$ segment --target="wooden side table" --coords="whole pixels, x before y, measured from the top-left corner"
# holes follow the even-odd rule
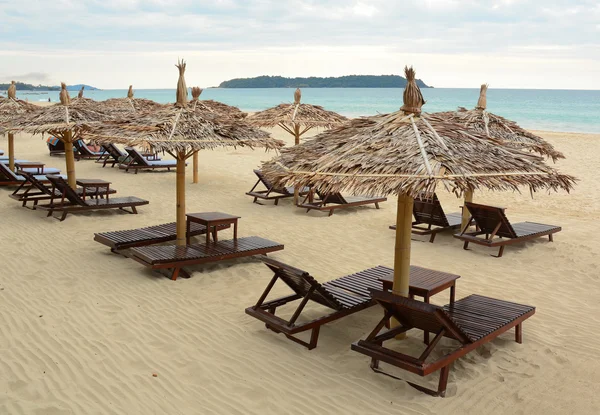
[[[236,216],[220,212],[203,212],[199,213],[194,213],[186,214],[186,244],[190,245],[190,228],[192,221],[206,226],[206,244],[208,245],[210,242],[211,227],[213,228],[212,231],[214,243],[218,241],[217,230],[217,226],[222,225],[233,224],[234,240],[237,240],[237,227],[239,216]]]
[[[99,188],[106,188],[106,196],[107,202],[109,199],[109,190],[111,182],[106,181],[99,179],[77,179],[76,184],[82,187],[82,199],[85,200],[87,192],[87,189],[94,188],[96,189],[95,193],[95,197],[98,198],[99,194]]]
[[[453,305],[455,301],[455,294],[456,280],[461,276],[454,274],[448,273],[410,265],[409,297],[412,299],[416,296],[424,297],[424,303],[429,303],[430,297],[450,288],[450,305]],[[391,290],[393,285],[393,270],[390,268],[390,274],[380,278],[384,290]],[[429,345],[429,332],[424,332],[424,342]]]
[[[27,161],[27,162],[23,161],[23,162],[14,163],[18,170],[19,169],[23,169],[27,168],[32,169],[37,169],[37,173],[35,174],[43,174],[44,172],[44,168],[45,164],[40,162],[31,162]]]

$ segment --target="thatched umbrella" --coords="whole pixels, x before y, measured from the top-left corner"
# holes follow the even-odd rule
[[[187,102],[187,89],[184,76],[186,65],[182,60],[176,65],[179,70],[176,104],[165,106],[148,113],[132,114],[129,118],[90,127],[84,134],[98,143],[109,142],[119,144],[136,145],[156,152],[163,151],[173,156],[177,161],[176,188],[176,201],[177,245],[186,244],[185,215],[185,161],[196,151],[227,146],[264,147],[268,149],[276,149],[283,146],[283,142],[270,138],[269,134],[241,121],[229,122],[215,115],[197,111]]]
[[[16,88],[15,81],[12,81],[8,89],[8,98],[0,100],[0,124],[4,125],[6,128],[10,127],[13,120],[27,113],[34,113],[40,110],[42,108],[16,98]],[[14,133],[10,132],[8,134],[8,146],[9,166],[10,170],[14,171]],[[0,127],[0,134],[4,134],[4,128]]]
[[[528,186],[531,192],[541,189],[570,191],[576,179],[559,173],[545,164],[540,157],[495,143],[486,136],[469,131],[436,115],[420,113],[424,100],[416,83],[414,69],[405,68],[408,83],[404,92],[404,104],[398,112],[351,120],[339,127],[325,132],[298,146],[283,149],[279,157],[262,165],[263,173],[277,185],[314,186],[326,192],[347,192],[375,195],[398,194],[398,202],[394,270],[394,292],[404,296],[408,296],[412,212],[413,198],[425,193],[432,194],[439,183],[460,194],[474,189],[485,188],[493,190],[518,190],[519,186]]]
[[[134,98],[134,92],[130,84],[127,97],[121,98],[112,98],[98,103],[102,111],[115,116],[123,116],[130,113],[151,111],[163,106],[163,105],[148,99],[138,98]]]
[[[470,110],[461,107],[457,111],[453,111],[440,113],[438,115],[461,125],[471,131],[501,141],[503,145],[523,150],[527,150],[552,159],[555,163],[557,159],[565,158],[563,154],[555,149],[552,145],[542,138],[522,128],[512,121],[487,111],[487,94],[488,84],[482,84],[480,90],[480,95],[476,107]],[[464,195],[465,201],[472,202],[474,193],[466,191]],[[465,226],[468,221],[468,212],[465,208],[463,212],[462,225]]]
[[[294,94],[294,103],[286,104],[281,104],[277,106],[254,114],[248,117],[248,122],[253,125],[260,127],[266,127],[270,128],[279,126],[286,131],[295,137],[295,145],[300,144],[300,137],[314,127],[331,128],[342,123],[348,119],[343,116],[331,111],[325,110],[323,107],[314,105],[301,103],[301,91],[298,87]]]
[[[69,187],[76,188],[75,165],[73,147],[73,142],[77,140],[83,126],[94,122],[110,120],[112,116],[99,111],[96,101],[84,98],[77,98],[71,101],[65,83],[61,83],[60,103],[44,108],[37,112],[24,114],[14,120],[7,130],[11,132],[25,132],[33,134],[50,134],[61,140],[65,145],[66,163]]]

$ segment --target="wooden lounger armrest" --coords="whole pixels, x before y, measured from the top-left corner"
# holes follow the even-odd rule
[[[359,340],[359,341],[351,345],[351,349],[357,351],[377,360],[385,362],[421,376],[426,376],[424,364],[417,359],[411,356],[388,349],[371,342],[367,342],[363,340]]]

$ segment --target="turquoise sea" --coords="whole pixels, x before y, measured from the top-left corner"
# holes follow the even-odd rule
[[[600,90],[534,90],[512,89],[488,89],[488,110],[517,122],[524,128],[555,131],[600,133]],[[351,117],[396,111],[402,104],[402,89],[392,88],[304,88],[302,92],[304,102],[315,104]],[[236,106],[245,111],[258,111],[293,100],[293,89],[227,89],[209,88],[202,93],[201,99],[212,99]],[[453,110],[460,106],[471,108],[475,106],[479,93],[478,89],[430,88],[421,90],[427,102],[423,109],[427,112]],[[151,99],[161,103],[174,102],[176,90],[162,89],[135,90],[135,97]],[[19,98],[31,101],[47,101],[49,97],[55,103],[58,99],[58,92],[32,92],[22,91],[17,94]],[[97,100],[126,96],[127,90],[100,90],[96,91],[85,91],[85,96]],[[71,91],[72,96],[76,96],[77,92]]]

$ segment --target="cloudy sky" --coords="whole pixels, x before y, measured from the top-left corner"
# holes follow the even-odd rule
[[[180,56],[188,61],[187,85],[212,86],[231,78],[263,75],[304,76],[336,76],[352,74],[400,74],[405,64],[414,64],[419,78],[436,87],[476,87],[485,81],[495,88],[537,88],[600,89],[600,1],[593,0],[216,0],[0,0],[0,82],[14,79],[33,83],[56,84],[62,80],[70,84],[85,83],[102,88],[125,88],[132,82],[136,88],[175,88],[177,74],[174,64]]]

